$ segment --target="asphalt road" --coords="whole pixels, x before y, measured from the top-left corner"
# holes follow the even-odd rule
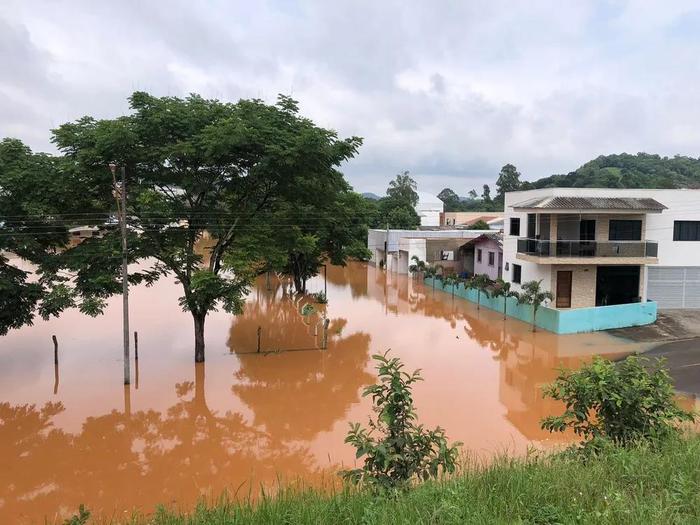
[[[673,379],[676,390],[691,394],[700,395],[700,338],[678,341],[663,344],[643,354],[646,356],[653,357],[664,357],[670,373]]]

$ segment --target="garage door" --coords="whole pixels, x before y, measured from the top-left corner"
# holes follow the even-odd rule
[[[659,308],[700,308],[700,267],[664,267],[648,266],[647,295],[649,299],[657,302]]]

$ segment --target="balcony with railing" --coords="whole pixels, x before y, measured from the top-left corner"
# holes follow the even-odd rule
[[[552,241],[526,238],[517,240],[517,253],[519,258],[535,260],[535,262],[554,263],[559,259],[563,259],[567,262],[581,263],[594,262],[590,259],[603,259],[606,264],[643,264],[656,262],[658,255],[658,243],[654,241],[616,241],[574,240],[562,240]]]

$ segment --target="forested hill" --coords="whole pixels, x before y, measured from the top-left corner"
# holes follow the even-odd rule
[[[700,188],[700,159],[685,156],[663,157],[653,154],[639,153],[634,155],[624,153],[611,155],[601,156],[584,164],[576,170],[565,175],[554,175],[522,184],[522,189],[553,187],[599,187],[622,188]]]

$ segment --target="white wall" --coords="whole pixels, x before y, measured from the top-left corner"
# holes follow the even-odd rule
[[[436,196],[423,192],[418,192],[419,199],[415,209],[421,220],[421,226],[440,226],[440,213],[444,211],[444,203]]]
[[[406,254],[407,264],[409,266],[414,263],[413,256],[415,256],[422,261],[426,261],[426,239],[402,238],[399,244],[399,253]],[[399,273],[409,273],[406,267],[405,272],[401,266],[399,269]]]

